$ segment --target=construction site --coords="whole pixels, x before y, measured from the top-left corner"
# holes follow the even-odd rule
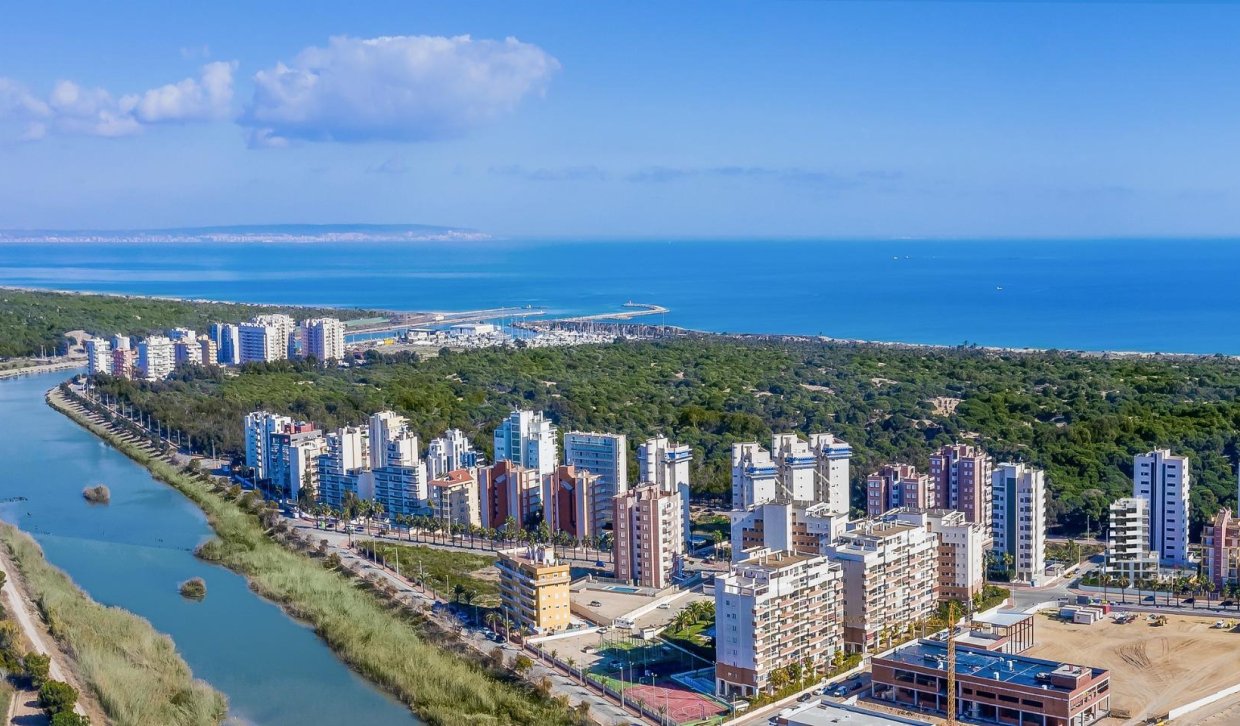
[[[1111,718],[1106,722],[1138,724],[1165,717],[1175,709],[1230,688],[1240,682],[1240,629],[1234,620],[1174,615],[1149,615],[1138,613],[1104,618],[1092,624],[1076,623],[1053,617],[1039,618],[1037,642],[1025,655],[1052,660],[1067,660],[1107,669],[1111,672]],[[1214,703],[1208,712],[1215,713],[1233,703],[1240,704],[1240,693]],[[1187,714],[1174,723],[1197,723],[1192,719],[1206,716],[1204,708],[1201,714]]]

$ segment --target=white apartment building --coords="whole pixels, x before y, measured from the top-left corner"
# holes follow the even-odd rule
[[[327,434],[324,454],[319,459],[319,483],[318,500],[331,507],[341,507],[347,492],[362,499],[361,473],[367,469],[369,464],[368,429],[361,427],[345,427]]]
[[[911,627],[932,614],[936,607],[938,537],[924,527],[897,522],[863,520],[853,524],[836,543],[828,548],[827,556],[842,567],[844,588],[844,640],[848,650],[868,652],[877,649],[897,632]]]
[[[666,437],[659,436],[648,439],[637,447],[637,457],[640,482],[658,484],[664,491],[675,492],[680,496],[685,537],[689,537],[691,532],[690,517],[690,467],[692,460],[692,451],[689,446],[671,443]]]
[[[677,494],[664,491],[656,484],[643,484],[615,497],[614,545],[613,549],[617,579],[656,589],[667,587],[678,567],[684,551],[683,519],[680,510],[680,499]]]
[[[775,434],[769,452],[755,442],[734,444],[732,452],[732,509],[744,509],[753,505],[778,500],[828,503],[833,511],[849,512],[848,482],[851,447],[831,434],[811,434],[809,442],[794,434]]]
[[[564,454],[565,464],[587,471],[598,477],[597,485],[590,488],[594,499],[589,506],[591,517],[589,529],[598,534],[613,523],[614,515],[612,510],[614,497],[628,490],[627,439],[625,435],[574,431],[564,434]]]
[[[404,516],[423,512],[429,505],[428,478],[425,464],[420,460],[418,438],[408,427],[408,419],[391,411],[383,411],[372,415],[369,421],[369,434],[368,439],[371,471],[368,478],[359,485],[362,490],[373,490],[373,498],[383,506],[388,516]]]
[[[507,460],[526,468],[536,470],[540,477],[552,473],[558,463],[556,435],[556,427],[543,413],[526,410],[513,410],[494,432],[494,456],[496,461]]]
[[[852,450],[848,443],[829,433],[809,434],[809,445],[817,460],[817,475],[815,483],[815,501],[826,503],[832,512],[845,513],[850,512],[850,465]]]
[[[1105,574],[1134,587],[1140,583],[1160,580],[1160,555],[1150,547],[1150,535],[1151,521],[1149,500],[1139,497],[1117,499],[1109,508],[1109,522],[1104,569]]]
[[[112,374],[112,348],[110,342],[101,338],[94,338],[86,341],[85,345],[87,360],[88,375],[93,376],[100,373]]]
[[[769,502],[743,510],[734,510],[729,513],[731,527],[732,561],[737,562],[750,558],[753,551],[763,549],[780,550],[805,554],[824,554],[829,546],[847,530],[848,514],[833,511],[829,503],[815,503]]]
[[[131,341],[130,337],[126,335],[117,334],[112,337],[110,342],[112,350],[131,350]]]
[[[841,608],[842,575],[840,567],[823,556],[762,549],[754,552],[752,557],[732,565],[728,574],[718,577],[715,584],[716,634],[716,694],[726,699],[749,698],[770,690],[770,673],[793,664],[810,664],[815,671],[824,670],[842,645]]]
[[[137,367],[144,379],[152,381],[164,380],[174,369],[174,346],[172,341],[164,336],[151,336],[139,342],[138,349]]]
[[[298,331],[294,320],[289,314],[264,314],[253,317],[251,321],[253,324],[270,327],[276,329],[275,344],[281,351],[276,359],[286,359],[292,357],[293,348],[295,336]]]
[[[217,323],[210,326],[209,336],[216,342],[218,352],[217,361],[223,365],[236,365],[240,363],[239,326],[231,323]]]
[[[199,365],[203,364],[202,351],[202,347],[196,337],[194,338],[183,338],[174,342],[174,366],[191,365]]]
[[[889,512],[884,518],[925,528],[938,538],[938,573],[937,596],[940,601],[953,600],[966,603],[983,591],[985,582],[985,552],[990,542],[990,535],[981,524],[968,521],[961,511],[938,509],[918,510],[912,509],[900,509]]]
[[[426,459],[428,474],[431,478],[439,478],[451,471],[464,468],[473,468],[481,464],[479,452],[475,451],[464,433],[458,429],[449,429],[441,436],[431,440],[428,446],[428,453]]]
[[[992,515],[993,549],[997,556],[1011,555],[1016,581],[1039,585],[1045,577],[1046,501],[1046,489],[1043,471],[1030,467],[1023,463],[1001,463],[992,472]]]
[[[262,487],[269,497],[280,499],[299,500],[303,489],[307,490],[307,498],[316,499],[320,481],[318,464],[320,458],[326,451],[326,441],[321,431],[304,426],[294,426],[270,434],[268,438],[268,462],[266,482]]]
[[[312,357],[319,361],[343,360],[345,356],[345,326],[340,320],[333,318],[316,318],[303,321],[301,325],[302,335],[305,345],[303,353],[305,357]]]
[[[755,442],[748,443],[734,443],[732,447],[732,509],[741,510],[760,504],[777,500],[779,493],[779,470],[770,452]]]
[[[269,362],[287,358],[287,344],[282,341],[280,330],[273,326],[251,323],[242,323],[237,326],[237,339],[236,364],[242,364],[260,362]]]
[[[1187,456],[1175,456],[1167,448],[1134,456],[1133,495],[1149,502],[1150,531],[1149,549],[1156,551],[1165,563],[1177,566],[1188,565],[1189,509],[1191,480],[1189,460]]]

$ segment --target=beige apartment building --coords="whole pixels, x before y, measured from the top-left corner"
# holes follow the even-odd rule
[[[783,550],[805,554],[825,554],[825,549],[846,529],[848,514],[834,511],[829,503],[787,502],[772,502],[730,512],[731,525],[732,561],[737,562],[748,558],[753,549]]]
[[[894,632],[911,626],[932,614],[936,607],[936,587],[938,583],[938,537],[923,526],[891,521],[864,520],[850,525],[849,529],[828,551],[828,557],[841,566],[843,575],[844,637],[846,647],[853,652],[874,650]]]
[[[717,578],[715,590],[716,620],[716,693],[726,699],[749,698],[769,690],[771,673],[791,665],[811,663],[816,672],[824,670],[842,645],[840,614],[841,569],[823,556],[762,549],[754,552],[750,558],[732,564],[729,574]]]
[[[570,566],[558,563],[552,551],[541,547],[529,547],[500,552],[497,564],[500,576],[501,610],[511,628],[525,627],[537,633],[549,633],[566,629],[570,622]]]
[[[459,525],[470,526],[481,526],[480,503],[477,478],[471,469],[456,469],[430,481],[429,485],[430,505],[435,518]]]
[[[963,513],[955,510],[935,509],[924,510],[904,509],[887,513],[891,520],[923,527],[938,538],[936,598],[942,602],[953,600],[966,603],[982,592],[985,582],[985,551],[991,537],[980,524],[967,521]]]
[[[617,579],[656,589],[668,587],[683,554],[685,539],[680,495],[651,482],[638,486],[614,497],[614,543],[615,575]]]

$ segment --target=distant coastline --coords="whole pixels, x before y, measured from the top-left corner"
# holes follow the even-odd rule
[[[473,229],[418,225],[298,225],[259,225],[123,230],[0,230],[0,244],[291,244],[336,243],[483,241],[492,239],[491,235]]]

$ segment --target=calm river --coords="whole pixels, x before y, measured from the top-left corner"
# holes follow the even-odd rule
[[[203,514],[178,492],[152,479],[145,470],[44,404],[44,392],[70,375],[60,372],[0,381],[0,462],[0,500],[24,496],[26,500],[0,504],[0,516],[36,537],[51,562],[64,570],[98,602],[121,607],[149,619],[157,630],[169,634],[195,674],[226,694],[230,702],[230,724],[294,725],[355,723],[376,726],[419,723],[405,707],[369,685],[336,658],[311,630],[286,616],[277,606],[251,592],[243,578],[222,567],[207,564],[193,557],[192,550],[212,534]],[[209,593],[203,602],[190,602],[178,596],[178,583],[194,575],[204,578]],[[81,496],[83,486],[104,482],[111,490],[111,504],[99,507],[88,505]]]

